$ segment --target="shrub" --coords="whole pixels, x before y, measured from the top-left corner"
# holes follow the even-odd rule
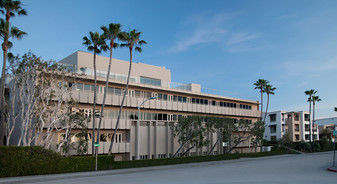
[[[7,147],[0,147],[0,177],[21,176],[28,175],[43,174],[62,173],[67,172],[90,171],[94,170],[95,164],[95,157],[91,156],[64,157],[50,150],[44,149],[40,147],[36,146],[27,147],[5,146]],[[114,156],[98,156],[98,165],[100,170],[107,169],[111,169],[111,165],[113,165],[114,160]]]

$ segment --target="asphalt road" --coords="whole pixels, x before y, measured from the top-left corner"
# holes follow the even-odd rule
[[[55,184],[57,183],[72,184],[78,183],[83,184],[105,184],[109,183],[136,184],[169,184],[174,183],[185,184],[189,183],[198,184],[219,184],[228,183],[239,184],[243,183],[254,184],[285,184],[289,183],[300,184],[316,184],[325,183],[323,184],[337,183],[337,173],[325,170],[332,165],[332,151],[325,153],[321,153],[297,155],[288,155],[258,158],[248,158],[237,160],[212,162],[191,164],[183,164],[179,165],[118,170],[110,171],[91,172],[51,175],[22,177],[8,178],[0,179],[0,183],[32,183]]]

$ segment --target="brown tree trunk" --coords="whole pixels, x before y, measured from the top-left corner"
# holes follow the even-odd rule
[[[132,66],[132,51],[133,47],[131,46],[129,47],[130,57],[130,63],[129,68],[127,81],[126,86],[122,100],[118,116],[114,131],[114,132],[109,149],[108,154],[109,155],[111,155],[112,151],[112,149],[114,142],[118,127],[119,123],[122,110],[124,105],[124,101],[127,93],[128,91],[128,86],[131,72]]]
[[[93,110],[92,114],[93,118],[93,122],[92,126],[93,124],[92,131],[92,154],[94,157],[95,153],[95,145],[94,147],[95,139],[95,118],[96,102],[96,86],[97,82],[96,75],[96,49],[98,48],[95,48],[94,51],[94,57],[93,61],[94,69],[94,95]]]
[[[5,77],[6,71],[7,54],[8,46],[8,40],[5,40],[3,44],[2,43],[3,55],[3,65],[1,78],[0,91],[0,96],[1,94],[0,101],[0,146],[5,145],[5,118],[4,114],[5,108],[5,100],[4,96],[5,92],[5,81],[6,75]]]

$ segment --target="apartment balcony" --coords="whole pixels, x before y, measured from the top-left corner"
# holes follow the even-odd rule
[[[148,109],[166,110],[173,111],[200,113],[212,114],[223,115],[240,116],[251,117],[260,117],[260,111],[256,110],[252,110],[236,108],[225,107],[215,106],[209,105],[211,104],[206,105],[187,103],[175,101],[171,101],[161,100],[156,99],[154,100],[148,101],[144,103],[143,108]],[[94,94],[92,92],[80,91],[73,91],[72,97],[78,100],[80,103],[91,104],[93,103]],[[139,104],[140,104],[147,98],[133,97],[127,96],[124,102],[124,107],[130,107],[137,108]],[[120,106],[122,100],[122,96],[116,95],[107,95],[106,98],[105,105],[116,106]],[[97,104],[102,104],[103,98],[103,94],[97,94]]]

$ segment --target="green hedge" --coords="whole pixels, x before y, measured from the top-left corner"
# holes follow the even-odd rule
[[[95,164],[95,157],[91,156],[82,156],[64,157],[50,150],[47,150],[37,146],[27,147],[22,147],[9,146],[5,147],[0,147],[0,177],[6,177],[30,175],[73,172],[88,171],[93,171]],[[269,152],[236,154],[232,154],[186,157],[176,158],[154,159],[131,161],[124,161],[114,162],[114,156],[98,156],[98,170],[129,168],[143,167],[189,163],[224,160],[239,159],[245,157],[259,157],[285,154],[285,150],[276,150]]]
[[[95,164],[95,157],[91,156],[64,157],[50,150],[47,150],[37,146],[25,147],[7,146],[5,147],[0,147],[0,177],[22,176],[26,175],[47,174],[58,173],[73,172],[86,171],[90,171],[94,170]],[[98,156],[98,165],[100,170],[110,169],[113,164],[114,160],[114,156]]]
[[[260,157],[277,155],[286,154],[286,150],[277,150],[269,152],[249,153],[228,154],[218,155],[201,156],[185,157],[174,158],[154,159],[143,160],[127,161],[123,161],[115,162],[112,167],[114,169],[128,168],[145,167],[152,166],[169,165],[187,163],[205,162],[210,161],[230,160],[234,159],[247,158]]]

